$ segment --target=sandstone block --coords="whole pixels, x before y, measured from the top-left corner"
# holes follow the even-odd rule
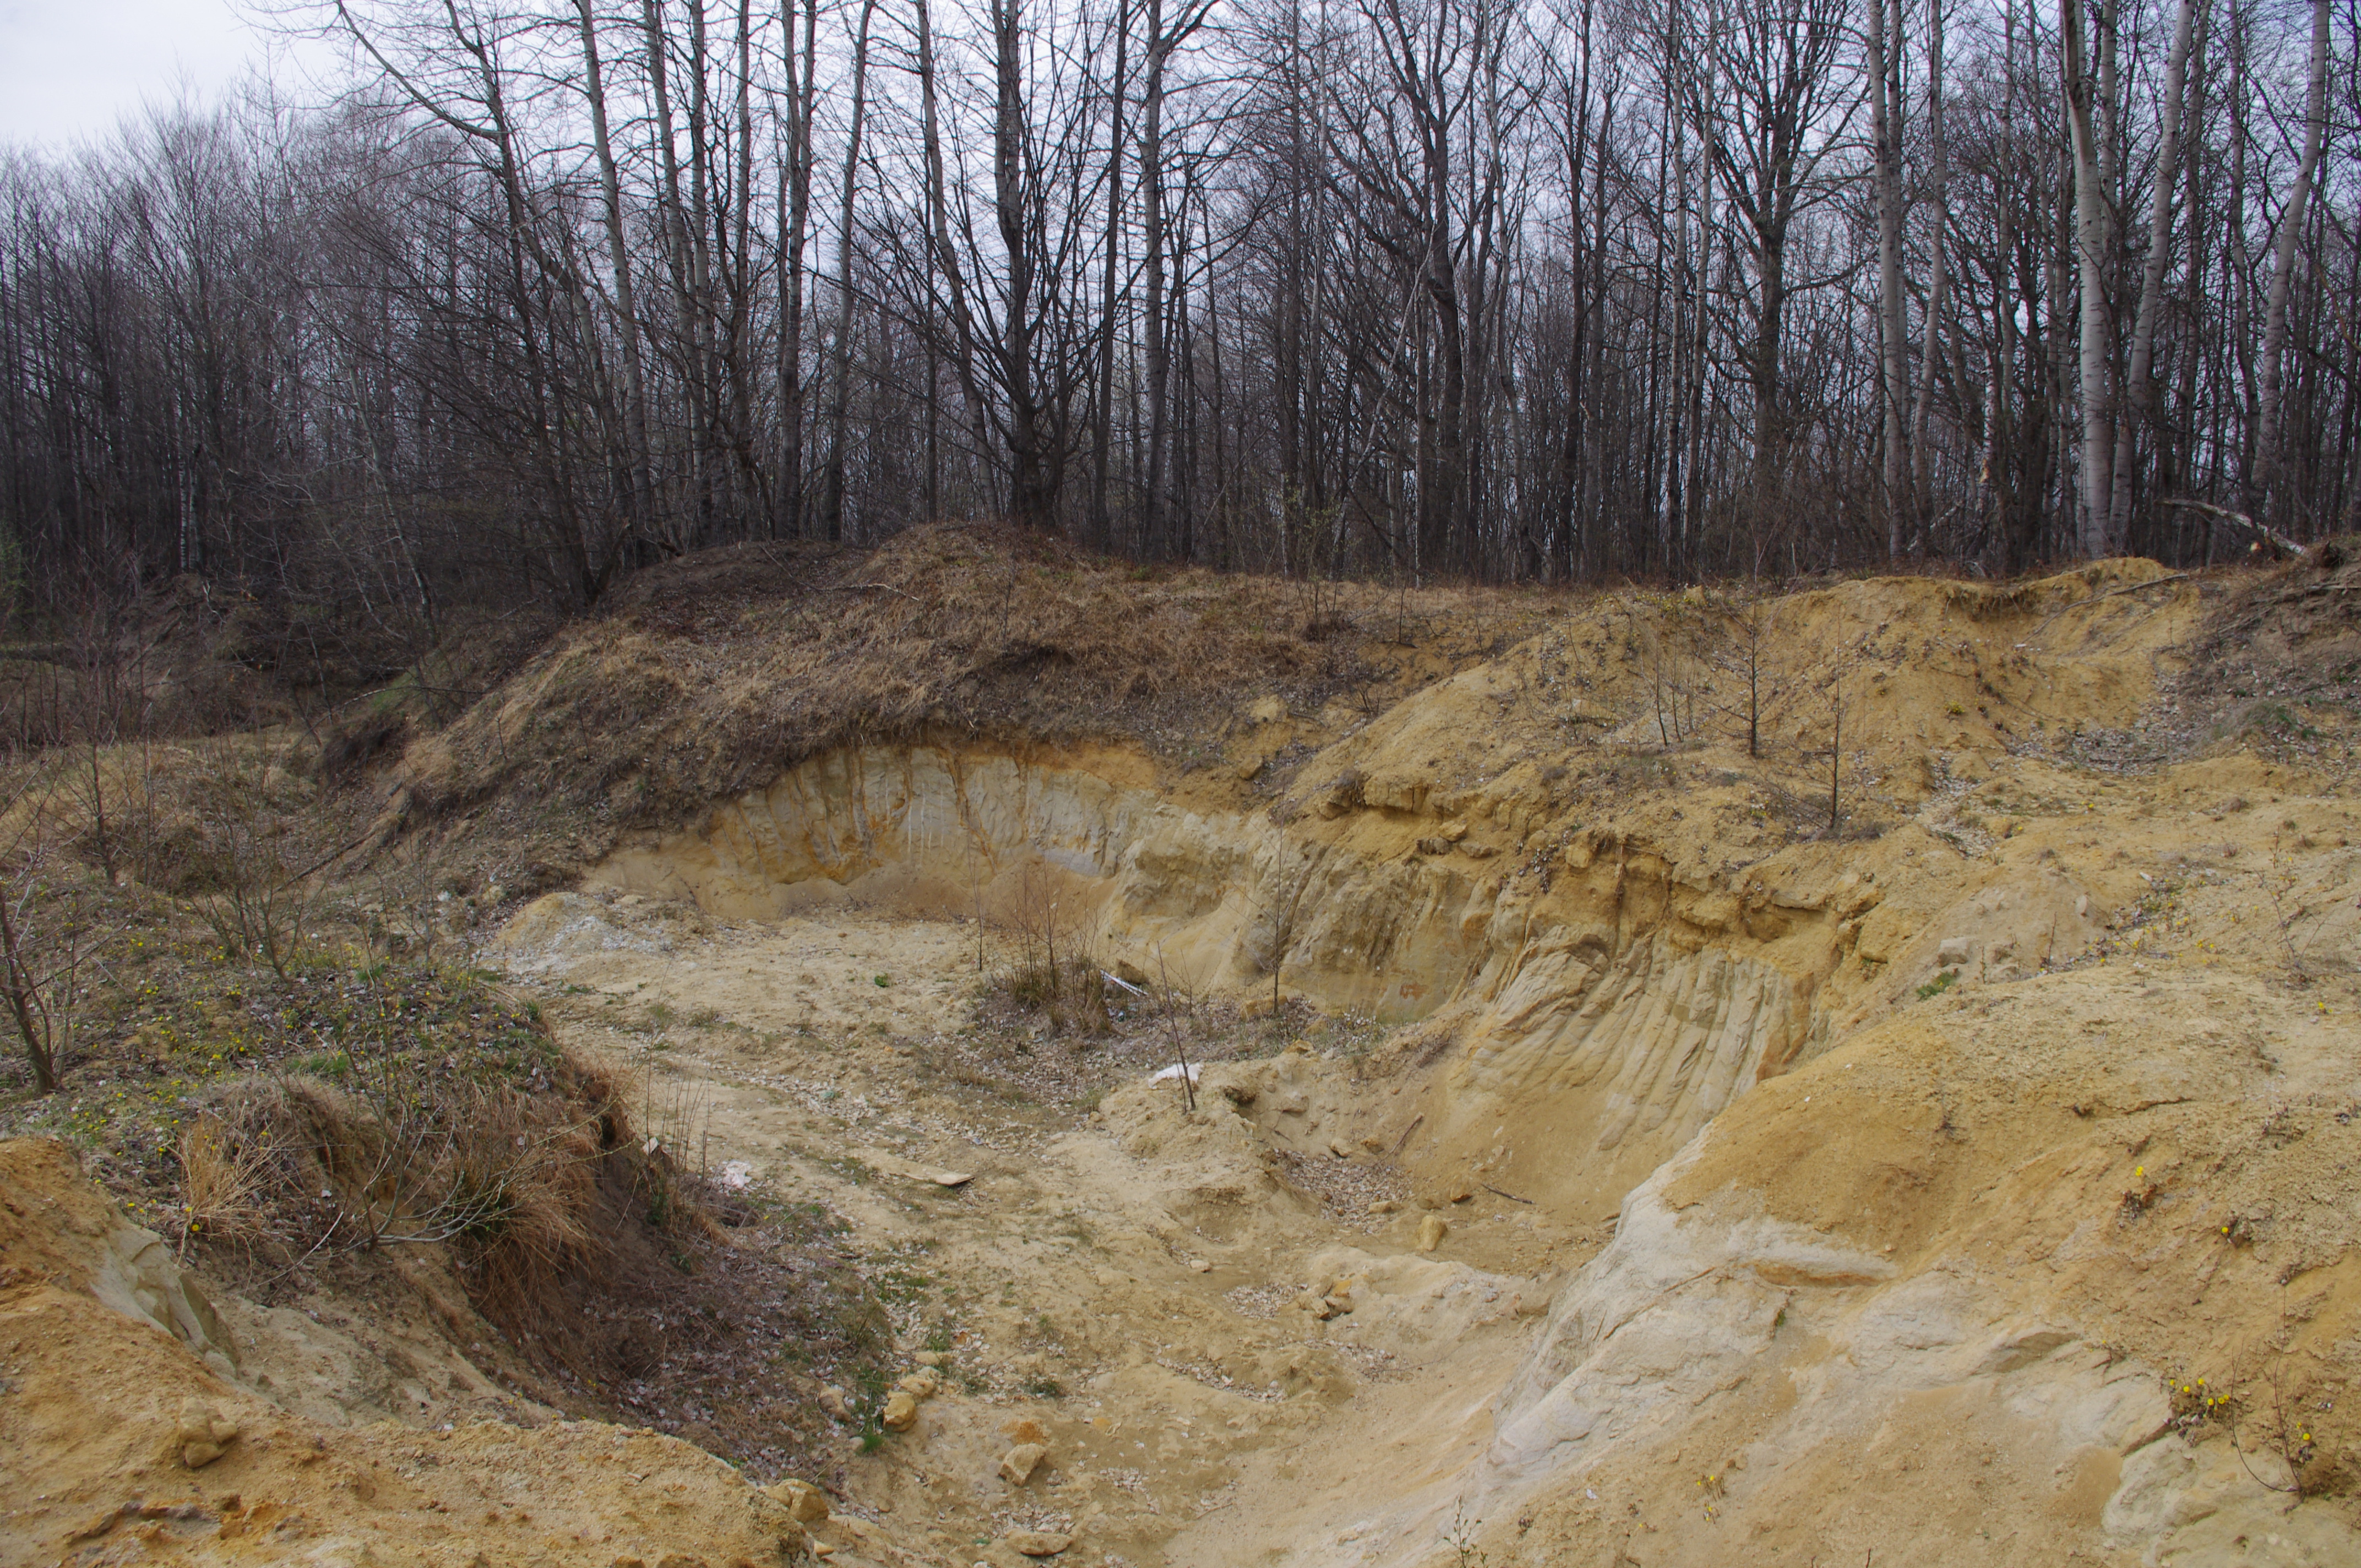
[[[175,1435],[183,1463],[192,1469],[203,1467],[221,1458],[239,1432],[236,1423],[221,1418],[214,1407],[202,1399],[191,1398],[182,1403]]]
[[[788,1478],[765,1488],[765,1492],[786,1508],[791,1518],[799,1524],[818,1524],[827,1522],[830,1517],[830,1509],[822,1492],[809,1482]]]
[[[1002,1537],[1004,1542],[1016,1552],[1026,1556],[1038,1558],[1054,1556],[1066,1551],[1072,1543],[1071,1537],[1060,1533],[1017,1529]]]

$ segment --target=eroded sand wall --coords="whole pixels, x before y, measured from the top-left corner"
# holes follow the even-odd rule
[[[1677,886],[1655,856],[1586,843],[1564,866],[1553,897],[1538,902],[1488,861],[1395,850],[1380,807],[1364,823],[1277,825],[1268,814],[1194,811],[1164,796],[1137,758],[1030,759],[995,751],[917,747],[851,749],[812,761],[681,831],[625,845],[593,872],[588,885],[691,900],[723,918],[769,918],[847,899],[916,916],[987,919],[1087,941],[1097,959],[1195,990],[1262,997],[1275,989],[1391,1024],[1432,1020],[1448,1044],[1411,1157],[1461,1159],[1493,1179],[1586,1206],[1613,1201],[1763,1073],[1784,1069],[1808,1048],[1817,949],[1828,943],[1816,910],[1773,911],[1766,928],[1791,950],[1776,952],[1708,891]],[[1475,1125],[1513,1106],[1525,1135],[1505,1141]]]

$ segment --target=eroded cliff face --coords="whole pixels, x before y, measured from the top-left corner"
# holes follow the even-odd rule
[[[2037,852],[1970,859],[1915,820],[1873,844],[1795,844],[1741,869],[1709,861],[1731,786],[1697,790],[1696,822],[1661,834],[1577,824],[1586,806],[1568,799],[1553,813],[1515,793],[1383,797],[1333,784],[1260,812],[1173,798],[1144,758],[1116,751],[1027,753],[944,747],[858,749],[815,760],[759,792],[716,807],[691,829],[628,842],[592,872],[588,887],[692,901],[721,918],[769,918],[848,901],[916,917],[983,917],[1086,945],[1102,963],[1201,992],[1301,997],[1322,1010],[1429,1026],[1438,1072],[1422,1077],[1404,1157],[1439,1176],[1446,1165],[1576,1213],[1602,1214],[1740,1094],[1903,1003],[1941,973],[2006,979],[2086,947],[2112,913],[2104,876],[2078,875]],[[1331,762],[1316,757],[1299,776],[1323,777]]]
[[[1161,795],[1138,761],[1117,755],[1051,759],[923,748],[835,753],[715,811],[695,830],[624,847],[594,872],[593,887],[690,899],[722,918],[772,917],[846,899],[923,917],[973,914],[1020,927],[1056,924],[1107,964],[1202,992],[1301,997],[1323,1011],[1362,1013],[1389,1025],[1427,1020],[1467,1046],[1422,1093],[1433,1101],[1413,1157],[1457,1146],[1460,1125],[1508,1105],[1552,1128],[1522,1149],[1486,1143],[1476,1161],[1486,1174],[1608,1206],[1762,1075],[1787,1069],[1813,1048],[1815,1000],[1836,957],[1835,922],[1797,897],[1683,885],[1659,854],[1594,834],[1522,873],[1433,816],[1379,806],[1277,825],[1267,813],[1190,809]]]

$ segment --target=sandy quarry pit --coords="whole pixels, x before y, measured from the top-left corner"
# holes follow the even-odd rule
[[[1889,579],[1783,600],[1788,639],[1856,659],[1841,832],[1817,814],[1809,690],[1765,713],[1766,761],[1723,735],[1667,739],[1631,606],[1602,605],[1379,706],[1240,699],[1182,764],[1142,745],[928,735],[823,746],[668,821],[606,837],[478,948],[574,1048],[634,1070],[642,1129],[763,1203],[824,1207],[887,1310],[910,1420],[865,1445],[857,1407],[795,1454],[834,1515],[805,1522],[829,1562],[884,1568],[1422,1568],[1892,1563],[2323,1568],[2361,1562],[2361,817],[2343,709],[2200,656],[2216,615],[2188,579],[2132,562],[2008,587]],[[36,1266],[0,1279],[0,1413],[14,1421],[0,1545],[31,1561],[686,1568],[774,1561],[806,1538],[778,1494],[677,1438],[531,1409],[492,1357],[237,1302],[199,1311],[196,1280],[46,1143],[0,1144],[0,1243]],[[719,645],[616,620],[424,742],[385,792],[390,826],[417,799],[492,801],[499,758],[576,756],[561,698],[680,666],[729,715],[759,706],[703,673]],[[1109,1032],[1015,1006],[1005,983],[1048,932],[1118,979]],[[248,1434],[193,1474],[159,1445],[188,1394]],[[2341,606],[2348,579],[2300,576],[2268,603]],[[2318,669],[2354,678],[2361,645],[2326,620]],[[712,733],[680,719],[678,755],[713,773]],[[1199,1073],[1193,1112],[1171,1066],[1177,1030]]]

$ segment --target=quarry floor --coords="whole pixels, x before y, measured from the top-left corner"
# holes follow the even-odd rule
[[[1417,1194],[1383,1157],[1285,1114],[1265,1143],[1287,1151],[1288,1179],[1235,1180],[1198,1208],[1172,1202],[1190,1169],[1140,1146],[1229,1110],[1217,1090],[1236,1054],[1349,1078],[1355,1039],[1302,1038],[1204,1006],[1182,1049],[1208,1049],[1192,1119],[1172,1066],[1172,1036],[1147,999],[1120,994],[1114,1035],[1053,1034],[1038,1016],[980,1024],[977,928],[971,923],[900,918],[849,906],[774,922],[721,923],[629,894],[580,903],[567,929],[514,931],[500,943],[509,965],[566,1036],[642,1070],[647,1124],[730,1189],[829,1205],[882,1280],[904,1345],[937,1345],[944,1385],[911,1425],[843,1464],[841,1513],[886,1522],[897,1541],[961,1562],[1021,1563],[999,1538],[1024,1527],[1078,1535],[1071,1560],[1115,1564],[1244,1564],[1282,1561],[1299,1538],[1351,1536],[1356,1501],[1447,1480],[1490,1441],[1489,1399],[1533,1339],[1550,1283],[1598,1250],[1612,1223],[1568,1229],[1537,1220],[1532,1205],[1488,1191]],[[1049,1458],[1022,1486],[997,1474],[1017,1422],[1046,1431]],[[1291,1305],[1361,1274],[1360,1309],[1319,1319]],[[1012,961],[1007,937],[984,937],[986,975]],[[1432,1254],[1417,1251],[1420,1224],[1434,1213],[1446,1232]],[[1401,1265],[1373,1289],[1366,1277],[1379,1259]],[[865,1562],[856,1535],[836,1561]]]

